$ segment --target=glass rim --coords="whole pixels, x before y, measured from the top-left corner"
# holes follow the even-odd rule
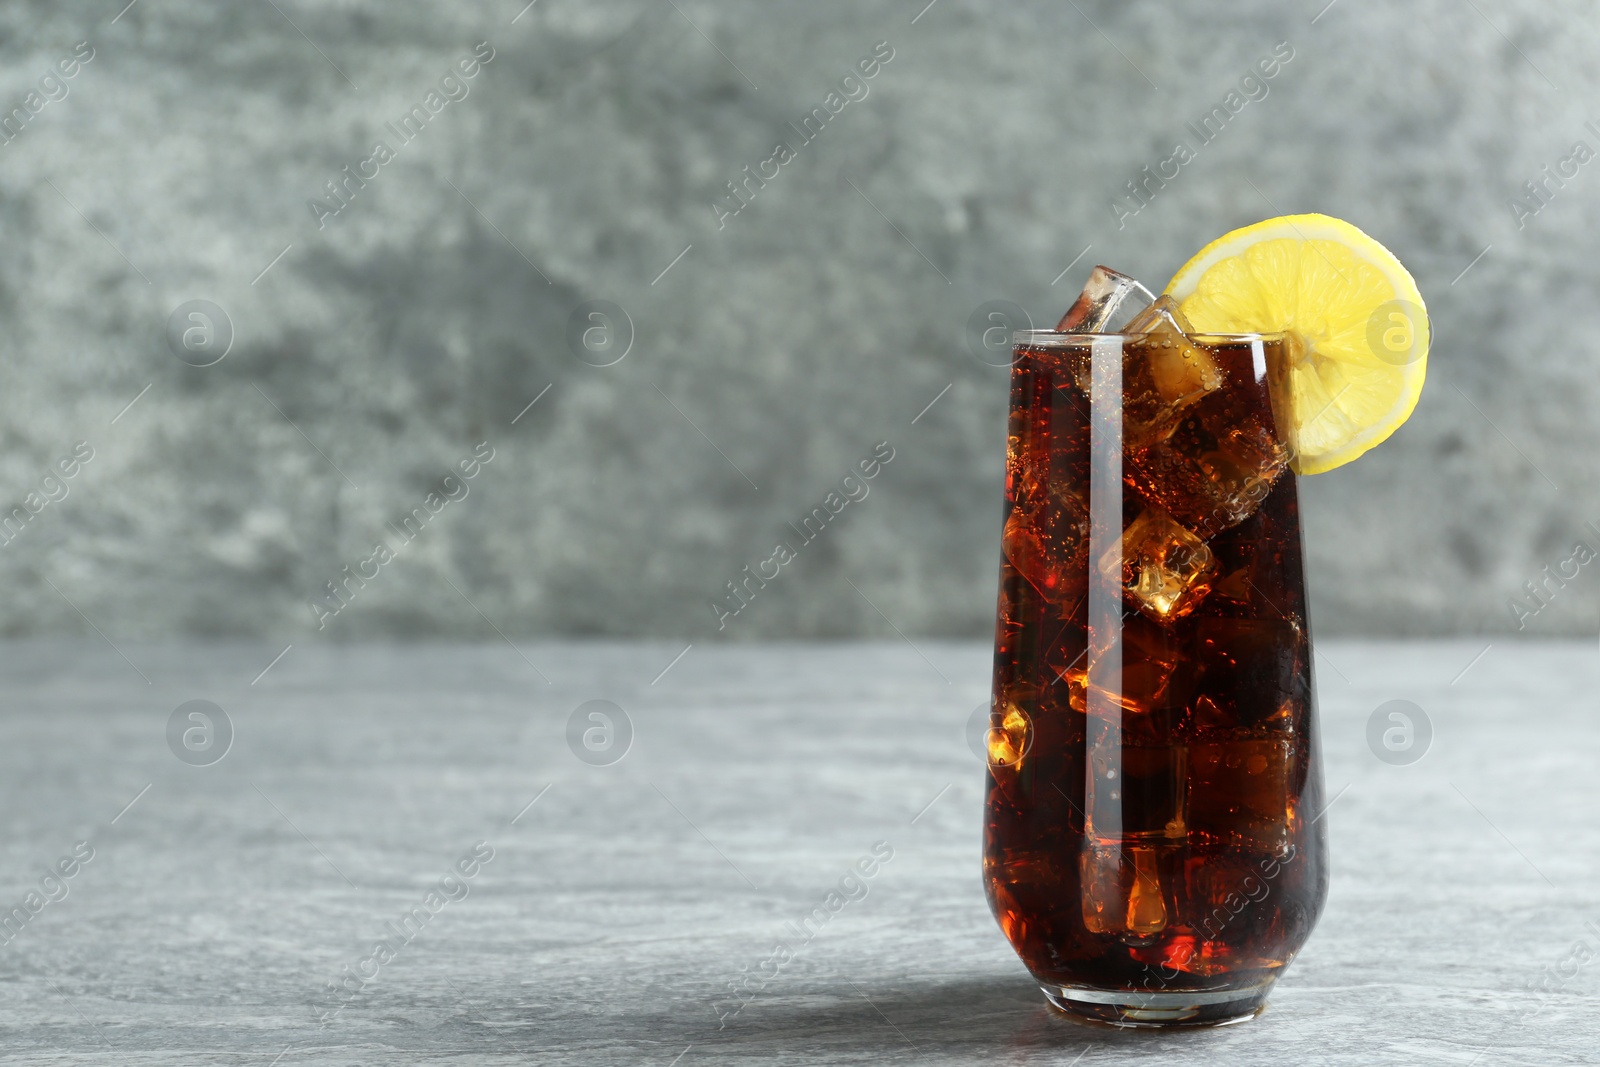
[[[1061,332],[1043,329],[1013,330],[1012,337],[1013,347],[1048,348],[1071,348],[1091,346],[1096,339],[1115,339],[1119,341],[1149,337],[1149,332],[1108,332],[1104,333],[1084,332]],[[1234,333],[1198,332],[1185,334],[1188,339],[1208,343],[1233,343],[1263,340],[1279,340],[1287,336],[1286,332],[1256,332]]]

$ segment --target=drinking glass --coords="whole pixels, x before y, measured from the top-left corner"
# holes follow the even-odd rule
[[[986,790],[984,877],[991,906],[1004,932],[1053,1005],[1077,1018],[1120,1026],[1208,1025],[1243,1021],[1259,1013],[1273,984],[1310,934],[1326,897],[1327,871],[1321,776],[1295,476],[1276,411],[1287,411],[1278,373],[1291,338],[1267,335],[1195,336],[1164,328],[1141,334],[1016,333],[1012,366],[1004,530]]]

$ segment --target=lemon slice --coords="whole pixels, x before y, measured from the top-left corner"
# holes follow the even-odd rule
[[[1423,387],[1430,333],[1424,302],[1410,274],[1386,248],[1351,224],[1319,213],[1278,217],[1230,232],[1204,248],[1178,271],[1166,288],[1197,333],[1290,333],[1286,385],[1295,470],[1303,475],[1323,472],[1348,463],[1390,436],[1413,412]]]

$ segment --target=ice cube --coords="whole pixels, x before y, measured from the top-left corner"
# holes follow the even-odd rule
[[[1102,843],[1182,839],[1187,831],[1185,811],[1186,750],[1183,744],[1143,745],[1128,744],[1113,725],[1090,723],[1088,775],[1091,787],[1087,796],[1088,833]]]
[[[1031,402],[1039,411],[1008,441],[1007,491],[1011,506],[1003,536],[1004,552],[1015,568],[1051,603],[1073,603],[1084,595],[1087,576],[1089,422],[1083,399],[1041,381]]]
[[[1145,447],[1130,450],[1127,478],[1145,497],[1206,537],[1225,530],[1249,518],[1266,498],[1289,461],[1289,452],[1269,436],[1257,434],[1248,426],[1231,426],[1214,431],[1196,417],[1184,420],[1168,438]]]
[[[1080,857],[1083,920],[1086,928],[1093,933],[1146,937],[1160,932],[1166,927],[1168,919],[1160,867],[1164,851],[1149,847],[1098,846],[1087,843]]]
[[[1152,715],[1158,709],[1183,709],[1186,688],[1174,676],[1188,648],[1169,628],[1159,626],[1136,614],[1123,620],[1115,654],[1095,656],[1092,670],[1087,655],[1060,673],[1069,690],[1069,705],[1080,714],[1088,712],[1090,690],[1100,699],[1093,701],[1097,709],[1117,706],[1136,715],[1122,717],[1123,730],[1151,740],[1164,739],[1174,725],[1173,716]]]
[[[1136,280],[1102,265],[1096,265],[1076,301],[1056,326],[1056,332],[1116,332],[1119,323],[1127,318],[1132,307],[1131,297],[1142,298],[1145,305],[1155,300],[1154,295]]]
[[[1215,565],[1212,553],[1202,540],[1163,511],[1153,508],[1143,511],[1124,531],[1120,542],[1103,555],[1097,565],[1101,577],[1119,583],[1140,611],[1156,622],[1166,622],[1187,614],[1205,597]]]
[[[1087,545],[1089,525],[1086,469],[1087,442],[1051,439],[1038,448],[1021,454],[1011,481],[1012,509],[1003,531],[1004,552],[1013,565],[1049,602],[1073,604],[1085,594],[1087,576]]]
[[[1182,970],[1199,975],[1218,974],[1262,965],[1273,966],[1279,961],[1258,961],[1257,952],[1264,944],[1251,935],[1264,919],[1293,905],[1275,896],[1274,876],[1282,871],[1281,864],[1255,850],[1213,845],[1196,845],[1191,849],[1176,888],[1178,921],[1195,932],[1198,942]]]
[[[1088,509],[1081,500],[1070,494],[1058,494],[1053,500],[1018,502],[1004,527],[1003,544],[1006,555],[1018,572],[1026,578],[1047,601],[1058,602],[1080,598],[1086,584],[1086,547],[1088,531]]]
[[[993,884],[1005,887],[1011,897],[1032,896],[1037,900],[1058,897],[1069,891],[1069,876],[1071,872],[1070,854],[1064,857],[1052,847],[1026,849],[1004,848],[997,859],[986,861],[985,866]]]
[[[1309,681],[1302,659],[1305,640],[1299,621],[1292,618],[1259,617],[1255,618],[1209,618],[1201,620],[1197,629],[1195,726],[1198,732],[1257,730],[1285,733],[1294,731],[1295,709],[1310,702]]]
[[[994,707],[1001,708],[1012,702],[1036,715],[1069,715],[1068,689],[1059,676],[1083,656],[1086,642],[1084,599],[1080,597],[1075,604],[1050,604],[1008,561],[1003,558],[995,635],[996,662]],[[992,724],[986,718],[974,738],[981,757],[983,730]]]
[[[1221,575],[1213,584],[1212,594],[1242,606],[1249,606],[1259,599],[1253,588],[1254,569],[1249,563],[1235,568],[1220,567]]]
[[[1189,746],[1188,830],[1203,840],[1277,854],[1288,845],[1290,780],[1296,769],[1289,738],[1217,741],[1197,741]]]
[[[1123,441],[1128,448],[1145,446],[1165,438],[1176,427],[1184,412],[1224,383],[1224,374],[1209,353],[1187,340],[1188,324],[1170,297],[1162,296],[1132,318],[1121,331],[1131,336],[1124,341],[1122,381],[1123,401],[1121,408]],[[1088,350],[1075,350],[1068,355],[1076,385],[1083,393],[1091,395],[1093,386]]]
[[[1247,520],[1207,539],[1218,566],[1209,597],[1228,602],[1224,614],[1241,617],[1301,618],[1305,607],[1299,579],[1290,577],[1300,566],[1299,554],[1294,548],[1300,540],[1298,511],[1291,487],[1279,479],[1268,499],[1281,494],[1291,497],[1269,508],[1266,501]]]
[[[1253,367],[1243,365],[1249,353],[1229,353],[1229,362],[1241,364],[1227,368],[1222,386],[1193,396],[1192,402],[1179,409],[1176,421],[1145,426],[1137,436],[1128,435],[1126,480],[1147,498],[1205,538],[1242,522],[1256,512],[1290,462],[1291,451],[1277,436],[1267,384],[1254,378]]]
[[[1182,409],[1223,385],[1223,374],[1211,355],[1188,340],[1191,327],[1171,297],[1163,295],[1129,322],[1123,332],[1146,334],[1148,339],[1137,347],[1146,354],[1143,362],[1156,396],[1166,407]]]
[[[1123,429],[1126,447],[1141,447],[1167,438],[1177,426],[1184,412],[1224,384],[1224,375],[1211,355],[1187,339],[1189,325],[1171,298],[1164,295],[1129,322],[1124,332],[1143,334],[1142,340],[1125,342]]]
[[[1045,909],[1038,906],[1036,897],[1025,890],[1015,895],[1001,875],[989,875],[986,880],[990,895],[991,907],[1005,936],[1019,952],[1026,950],[1030,943],[1031,937],[1036,935],[1038,921],[1036,916],[1047,913]],[[1026,907],[1016,899],[1019,895],[1023,897]]]

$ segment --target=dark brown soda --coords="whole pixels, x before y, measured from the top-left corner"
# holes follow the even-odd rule
[[[1157,442],[1123,441],[1123,527],[1155,531],[1150,544],[1169,547],[1172,573],[1197,574],[1169,616],[1159,610],[1166,601],[1125,594],[1119,632],[1120,669],[1103,678],[1090,672],[1089,584],[1110,581],[1089,558],[1089,474],[1094,458],[1085,346],[1019,348],[1013,368],[1006,490],[1007,518],[999,597],[984,844],[985,888],[1002,929],[1031,972],[1046,986],[1159,992],[1242,989],[1269,982],[1308,938],[1326,896],[1326,851],[1295,476],[1283,464],[1266,366],[1283,357],[1280,340],[1195,341],[1222,371],[1225,384],[1182,413]],[[1145,352],[1130,338],[1122,347],[1126,381]],[[1108,750],[1118,757],[1103,775],[1096,761]],[[1118,812],[1108,832],[1091,813]],[[1250,474],[1258,460],[1270,476]]]

